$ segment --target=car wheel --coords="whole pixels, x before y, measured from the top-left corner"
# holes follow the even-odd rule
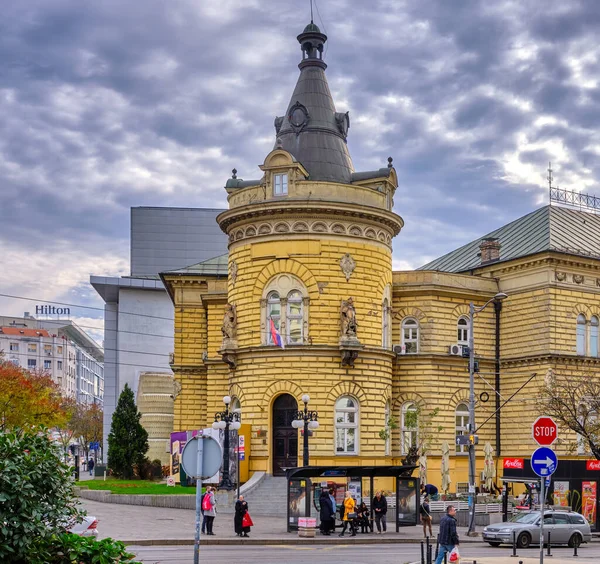
[[[517,537],[517,541],[516,542],[518,547],[521,548],[527,548],[530,546],[531,542],[531,537],[528,533],[524,532]]]
[[[499,542],[489,542],[490,546],[495,547],[499,547],[501,543]]]
[[[582,539],[580,534],[576,533],[571,536],[569,540],[568,545],[570,548],[579,547],[582,543]]]

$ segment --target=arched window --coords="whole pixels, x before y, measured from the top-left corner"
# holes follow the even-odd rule
[[[382,347],[387,348],[389,347],[389,338],[390,334],[389,321],[390,317],[389,312],[389,303],[387,298],[384,298],[382,306]]]
[[[416,404],[411,402],[403,405],[401,412],[401,454],[407,454],[412,446],[418,446],[418,410]]]
[[[598,349],[599,327],[599,320],[597,316],[592,316],[590,322],[590,329],[589,356],[598,357]]]
[[[469,409],[467,403],[460,403],[457,407],[455,413],[455,419],[456,435],[464,435],[468,434],[469,413]],[[468,447],[464,445],[456,445],[456,453],[468,453]]]
[[[359,405],[356,399],[349,396],[342,396],[336,401],[335,408],[335,444],[336,454],[358,454],[358,430],[359,412],[358,414]]]
[[[390,403],[388,400],[385,405],[385,424],[386,428],[385,451],[386,456],[390,455],[391,447],[391,420],[390,422],[391,412]]]
[[[579,314],[577,318],[576,346],[577,352],[578,355],[585,356],[586,354],[586,319],[585,315]]]
[[[267,298],[267,342],[269,345],[273,345],[273,338],[270,329],[270,321],[272,320],[275,327],[279,332],[281,329],[281,306],[280,297],[277,292],[270,292]]]
[[[241,411],[241,406],[239,398],[235,397],[233,397],[230,406],[230,411],[240,413]]]
[[[468,318],[464,317],[460,317],[457,323],[457,336],[458,344],[468,345],[469,341],[469,323]]]
[[[419,326],[417,321],[413,318],[405,318],[402,323],[402,345],[404,345],[406,354],[414,354],[418,353],[419,343]]]
[[[308,306],[309,302],[308,293],[300,280],[289,274],[280,274],[271,280],[264,289],[261,304],[261,341],[263,345],[274,345],[270,325],[272,320],[275,327],[279,332],[286,346],[291,345],[300,345],[305,344],[308,333]]]

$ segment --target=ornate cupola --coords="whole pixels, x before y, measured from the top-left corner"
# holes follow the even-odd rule
[[[350,184],[352,180],[353,167],[346,143],[349,126],[349,112],[343,113],[336,112],[325,74],[326,65],[322,58],[324,45],[328,37],[320,31],[317,25],[311,22],[297,38],[301,46],[302,59],[299,64],[300,74],[285,115],[275,119],[276,139],[275,148],[287,150],[308,172],[308,179]]]

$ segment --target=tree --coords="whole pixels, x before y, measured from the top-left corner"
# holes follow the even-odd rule
[[[58,438],[58,442],[60,443],[63,453],[63,458],[65,461],[69,458],[67,453],[69,446],[76,436],[73,429],[72,430],[71,421],[72,417],[77,405],[75,400],[71,398],[63,398],[62,404],[62,408],[66,413],[65,421],[54,429]]]
[[[68,417],[68,413],[60,393],[60,388],[49,375],[41,372],[30,372],[9,362],[0,360],[0,432],[15,427],[37,426],[41,424],[50,427],[64,425]]]
[[[15,429],[10,431],[0,433],[0,561],[4,563],[21,562],[48,562],[45,558],[35,558],[37,552],[44,543],[50,542],[53,535],[63,532],[66,525],[76,520],[80,514],[78,502],[73,490],[72,469],[62,462],[59,447],[50,440],[45,429],[33,429],[29,430]]]
[[[598,416],[600,412],[600,381],[594,374],[564,377],[557,376],[551,368],[547,373],[542,390],[536,402],[540,412],[553,417],[560,427],[573,431],[578,437],[574,440],[562,438],[558,440],[571,451],[575,451],[580,443],[584,441],[595,458],[600,460],[600,420]]]
[[[115,475],[119,477],[132,478],[134,467],[142,463],[145,459],[145,455],[148,450],[148,434],[140,422],[141,415],[138,411],[135,404],[133,390],[126,384],[119,398],[118,403],[112,418],[111,429],[108,439],[108,465]]]
[[[72,430],[74,435],[84,452],[85,459],[88,460],[89,456],[89,445],[93,442],[99,442],[102,440],[103,428],[103,412],[101,407],[97,404],[78,404],[75,409],[69,425]]]
[[[418,461],[419,457],[427,454],[433,439],[436,436],[443,430],[443,426],[439,425],[434,425],[433,421],[438,416],[440,409],[436,408],[430,411],[426,412],[423,405],[419,403],[414,403],[411,410],[406,410],[404,413],[403,427],[401,433],[409,433],[414,434],[414,439],[410,440],[410,445],[406,453],[405,457],[401,460],[403,465],[416,465]],[[403,436],[400,441],[404,441]]]

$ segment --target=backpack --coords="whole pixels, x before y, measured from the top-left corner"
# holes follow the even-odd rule
[[[210,511],[212,508],[210,500],[210,496],[209,494],[205,494],[202,500],[201,505],[202,510],[206,511]]]

